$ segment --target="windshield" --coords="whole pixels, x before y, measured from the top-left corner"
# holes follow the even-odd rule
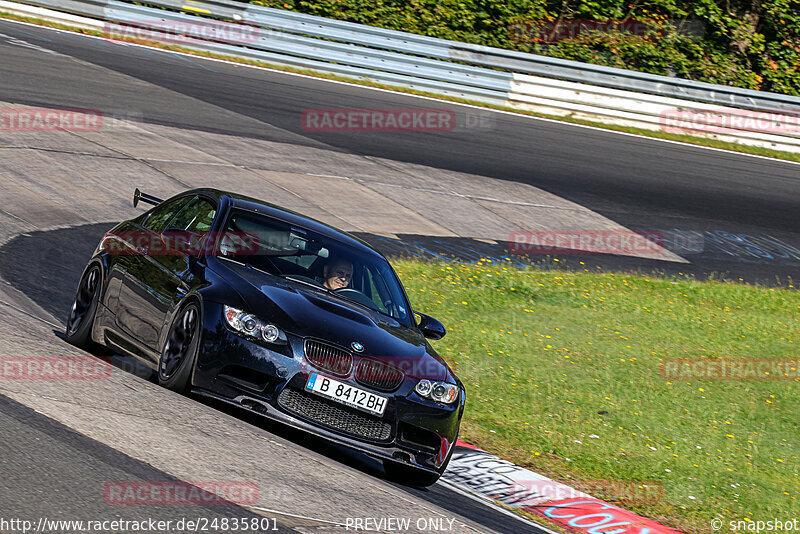
[[[410,325],[410,310],[399,282],[393,270],[383,258],[366,253],[311,231],[259,214],[234,208],[225,223],[223,232],[219,235],[216,249],[219,256],[240,262],[274,275],[298,282],[358,303],[398,320],[406,325]]]

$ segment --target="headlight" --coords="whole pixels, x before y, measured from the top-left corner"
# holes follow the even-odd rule
[[[266,324],[262,329],[261,333],[262,339],[268,342],[273,343],[279,340],[282,334],[282,332],[275,326],[271,324]]]
[[[450,404],[456,400],[458,396],[458,386],[441,382],[434,382],[427,380],[422,380],[416,385],[415,390],[420,396],[432,399],[432,400],[446,404]]]
[[[272,324],[266,322],[253,315],[232,307],[224,306],[223,314],[228,325],[235,331],[247,337],[257,338],[269,343],[278,344],[286,343],[286,336],[279,328]]]

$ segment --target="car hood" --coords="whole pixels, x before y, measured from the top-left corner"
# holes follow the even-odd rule
[[[305,338],[315,338],[333,343],[352,351],[351,344],[356,341],[365,349],[358,355],[376,357],[390,361],[414,378],[455,379],[453,373],[416,327],[405,325],[394,319],[361,305],[302,284],[271,275],[249,267],[227,262],[218,261],[239,283],[226,277],[231,284],[243,298],[245,310],[265,320],[272,322],[289,334]]]

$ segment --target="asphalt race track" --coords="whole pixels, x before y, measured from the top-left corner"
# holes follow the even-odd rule
[[[799,166],[717,152],[507,115],[492,114],[494,125],[426,136],[415,132],[394,134],[388,144],[385,137],[367,133],[345,135],[302,131],[298,115],[305,108],[433,107],[448,108],[448,104],[421,100],[305,78],[178,57],[136,47],[127,47],[103,41],[2,24],[3,32],[146,83],[196,99],[196,107],[174,107],[168,102],[150,100],[150,94],[132,87],[124,94],[84,90],[92,79],[77,79],[81,71],[67,72],[57,78],[46,77],[53,74],[15,64],[15,54],[4,53],[4,67],[14,74],[4,76],[0,100],[32,105],[55,105],[141,112],[146,122],[218,132],[298,145],[324,145],[331,150],[416,163],[433,167],[534,184],[608,215],[628,226],[706,226],[730,231],[755,227],[780,232],[795,225],[798,206],[796,191]],[[252,118],[249,123],[223,121],[217,112],[220,108]]]
[[[0,132],[0,356],[82,355],[62,340],[62,323],[84,264],[105,229],[136,213],[129,200],[135,185],[160,196],[205,183],[259,196],[275,195],[276,201],[366,235],[402,234],[503,248],[502,238],[514,229],[534,228],[553,213],[629,228],[664,228],[704,234],[767,236],[800,253],[800,234],[797,230],[799,165],[478,110],[386,92],[193,58],[0,20],[0,106],[95,109],[130,122],[115,130],[77,135]],[[114,368],[108,380],[51,382],[0,381],[0,516],[32,519],[145,519],[267,517],[286,532],[344,531],[347,518],[392,517],[443,519],[456,532],[536,532],[541,530],[439,484],[423,491],[386,482],[376,462],[233,410],[175,395],[154,385],[132,362],[109,355]],[[104,500],[103,487],[113,481],[215,481],[250,481],[260,488],[257,505],[119,507]],[[315,133],[301,128],[300,115],[307,108],[411,108],[453,109],[461,122],[454,132]],[[800,255],[749,255],[745,245],[697,258],[666,253],[658,260],[592,258],[602,265],[719,272],[768,281],[791,277],[800,263]],[[363,211],[348,211],[354,194]],[[384,206],[406,211],[394,216]]]

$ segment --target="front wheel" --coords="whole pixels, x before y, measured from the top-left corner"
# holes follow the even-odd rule
[[[201,324],[199,306],[195,303],[189,303],[177,313],[170,328],[158,365],[158,380],[159,384],[171,390],[182,393],[187,391],[199,346]]]
[[[100,295],[102,273],[99,265],[95,264],[86,269],[80,281],[73,304],[66,322],[66,340],[73,345],[83,348],[88,348],[92,345],[91,338],[91,332]]]

